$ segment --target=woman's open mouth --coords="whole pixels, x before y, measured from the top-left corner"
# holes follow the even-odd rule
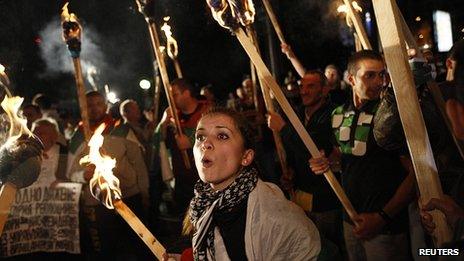
[[[212,166],[213,163],[212,160],[206,157],[203,157],[201,161],[203,167],[207,168]]]

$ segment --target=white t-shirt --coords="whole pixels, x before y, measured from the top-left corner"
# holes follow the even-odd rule
[[[56,173],[58,167],[59,155],[60,148],[58,144],[55,144],[54,146],[44,153],[45,155],[43,156],[40,175],[39,176],[37,180],[34,184],[35,185],[49,185],[55,181],[56,179],[55,173]]]

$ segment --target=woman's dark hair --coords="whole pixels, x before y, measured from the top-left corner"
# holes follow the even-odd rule
[[[201,115],[202,117],[220,114],[221,115],[225,115],[231,118],[239,131],[243,139],[245,149],[251,149],[255,150],[256,146],[254,140],[255,134],[248,121],[242,114],[234,110],[223,107],[217,106],[209,109]]]

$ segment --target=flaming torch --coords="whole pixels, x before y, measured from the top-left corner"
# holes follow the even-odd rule
[[[9,97],[12,97],[12,95],[9,89],[10,89],[10,81],[8,76],[5,72],[5,68],[1,63],[0,65],[0,83],[5,90],[5,91]]]
[[[171,109],[171,115],[173,115],[177,133],[182,133],[182,130],[177,112],[177,110],[172,93],[171,87],[167,70],[163,54],[160,48],[160,43],[157,30],[157,27],[153,17],[153,1],[149,0],[135,0],[138,7],[139,12],[143,14],[147,23],[151,39],[152,47],[155,56],[158,63],[159,69],[170,109]],[[191,166],[187,151],[183,150],[182,153],[183,160],[185,165],[187,169],[191,169]]]
[[[15,197],[17,189],[23,188],[29,186],[35,181],[40,173],[43,147],[42,143],[33,135],[27,127],[26,120],[18,116],[18,111],[24,99],[18,96],[13,97],[6,95],[1,104],[1,106],[7,115],[9,120],[10,126],[8,138],[4,144],[0,148],[0,234],[1,234],[9,213],[9,210]]]
[[[62,9],[61,17],[63,33],[62,32],[62,37],[64,41],[67,45],[72,58],[75,72],[74,74],[76,83],[78,98],[80,108],[81,116],[83,124],[84,136],[87,141],[90,139],[90,130],[88,114],[87,107],[87,103],[85,95],[85,89],[82,70],[81,65],[80,57],[81,45],[81,38],[82,28],[78,20],[77,16],[73,13],[70,14],[67,7],[69,3],[66,3]]]
[[[362,12],[362,9],[356,1],[347,0],[343,0],[345,4],[338,7],[337,10],[338,13],[346,13],[346,24],[351,30],[354,27],[353,37],[354,35],[356,51],[359,51],[363,49],[370,50],[372,49],[371,45],[367,36],[367,34],[362,24],[361,18],[359,17],[359,13]]]
[[[119,179],[113,175],[112,170],[116,164],[116,160],[101,154],[100,149],[103,144],[104,140],[102,133],[107,125],[101,124],[95,131],[88,144],[90,149],[89,154],[83,157],[80,161],[81,164],[91,164],[95,165],[95,168],[93,176],[89,183],[91,194],[105,206],[109,209],[115,209],[119,215],[123,218],[148,247],[159,260],[163,260],[163,256],[167,252],[161,244],[140,220],[122,200],[122,195],[119,186]]]
[[[164,22],[165,21],[161,29],[164,33],[167,41],[166,43],[168,56],[171,58],[174,64],[176,72],[178,78],[183,78],[181,68],[178,59],[178,45],[176,39],[172,36],[171,27],[167,22],[171,19],[170,18],[169,16],[163,18]]]
[[[251,0],[236,1],[228,0],[206,0],[216,21],[222,26],[230,30],[237,38],[255,65],[259,76],[267,87],[271,89],[278,102],[310,153],[314,157],[320,157],[320,153],[318,149],[294,111],[274,78],[264,63],[261,57],[252,42],[242,29],[240,25],[247,26],[253,22],[253,18],[251,15],[253,9]],[[324,175],[327,180],[350,217],[353,219],[356,213],[346,194],[332,172],[329,169]]]

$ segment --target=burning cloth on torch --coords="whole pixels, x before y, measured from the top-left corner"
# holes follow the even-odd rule
[[[211,9],[214,19],[223,27],[233,31],[241,24],[244,26],[251,24],[254,20],[255,10],[253,4],[251,0],[206,0],[207,4]]]
[[[15,185],[18,189],[26,187],[32,184],[37,179],[41,169],[41,157],[43,149],[43,146],[40,140],[36,137],[27,129],[26,120],[19,117],[17,113],[24,99],[20,97],[11,97],[5,96],[1,106],[7,115],[10,123],[10,129],[8,137],[5,143],[0,148],[0,185],[9,182]]]
[[[107,125],[101,124],[96,130],[89,142],[90,149],[89,154],[83,157],[80,161],[81,164],[91,164],[95,165],[94,175],[90,181],[89,180],[90,191],[93,196],[109,209],[114,209],[113,201],[123,198],[119,186],[119,179],[115,177],[112,173],[113,168],[116,166],[116,160],[101,154],[99,149],[102,147],[104,140],[102,133]]]

